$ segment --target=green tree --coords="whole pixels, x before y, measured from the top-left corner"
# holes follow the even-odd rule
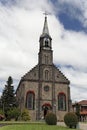
[[[80,106],[77,102],[76,105],[76,114],[78,118],[79,121],[80,118]]]
[[[7,82],[7,84],[6,84],[2,94],[1,100],[2,98],[2,105],[4,112],[4,113],[7,118],[8,114],[7,116],[7,110],[8,112],[11,108],[16,106],[17,104],[14,90],[13,81],[12,77],[10,76],[9,75]]]

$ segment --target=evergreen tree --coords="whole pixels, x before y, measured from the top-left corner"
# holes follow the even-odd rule
[[[2,98],[0,96],[0,109],[4,108],[2,106]]]
[[[6,84],[2,94],[1,100],[2,98],[2,105],[3,103],[2,107],[3,106],[4,113],[7,117],[7,111],[11,110],[9,109],[16,106],[17,105],[16,100],[15,94],[14,91],[13,80],[11,76],[9,76],[7,82],[7,84]]]

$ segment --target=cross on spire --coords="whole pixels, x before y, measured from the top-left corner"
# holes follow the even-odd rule
[[[45,16],[46,18],[48,14],[49,15],[47,11],[46,11],[43,13]]]

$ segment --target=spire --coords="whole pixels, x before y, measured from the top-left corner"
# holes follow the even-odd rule
[[[47,20],[47,16],[48,14],[46,12],[44,13],[45,17],[44,24],[42,33],[40,37],[40,38],[49,37],[51,40],[51,37],[49,33],[48,25]]]
[[[48,14],[45,14],[45,18],[43,30],[42,34],[48,34],[49,36],[49,31],[47,21],[47,16],[46,15]]]
[[[45,13],[45,17],[44,24],[42,34],[41,34],[39,39],[40,45],[40,50],[47,49],[47,50],[51,50],[52,46],[51,48],[51,43],[52,39],[49,33],[49,31],[47,21],[47,15],[48,15],[45,11],[44,15]]]

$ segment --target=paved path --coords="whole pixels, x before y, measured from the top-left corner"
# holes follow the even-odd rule
[[[79,123],[80,127],[81,130],[87,130],[87,124],[83,123]]]
[[[79,123],[78,128],[78,129],[83,130],[87,130],[87,124],[83,123]],[[64,122],[58,122],[57,125],[62,126],[66,126]]]

